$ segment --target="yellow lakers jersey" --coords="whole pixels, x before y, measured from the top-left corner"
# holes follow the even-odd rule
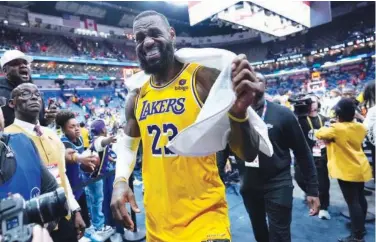
[[[143,160],[144,202],[146,217],[147,241],[158,242],[183,242],[206,241],[218,239],[230,239],[230,224],[229,224],[227,203],[225,199],[225,189],[218,173],[215,154],[202,157],[190,157],[178,156],[166,147],[168,141],[173,139],[179,132],[195,122],[201,108],[201,102],[198,97],[195,87],[195,74],[199,68],[199,64],[186,64],[182,70],[170,81],[162,86],[155,86],[152,78],[141,88],[135,104],[135,113],[140,130],[143,148]]]

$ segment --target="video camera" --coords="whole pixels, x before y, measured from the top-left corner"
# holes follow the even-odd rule
[[[16,194],[0,201],[0,217],[1,229],[0,234],[2,234],[4,242],[28,242],[32,240],[32,231],[33,223],[42,225],[50,222],[65,216],[68,214],[68,207],[66,197],[63,188],[59,188],[52,192],[41,195],[28,201],[24,200],[20,194]]]
[[[288,99],[288,100],[294,107],[294,112],[297,117],[307,117],[310,112],[312,101],[312,100],[310,96],[306,94],[298,94],[294,96]]]

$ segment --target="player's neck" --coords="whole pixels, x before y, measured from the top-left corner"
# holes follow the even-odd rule
[[[154,79],[154,83],[157,85],[162,85],[166,83],[167,83],[179,73],[183,67],[184,66],[183,63],[181,63],[174,59],[174,61],[163,71],[157,74],[153,74]]]

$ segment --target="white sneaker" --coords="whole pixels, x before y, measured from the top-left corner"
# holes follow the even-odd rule
[[[318,217],[321,219],[323,219],[330,220],[331,218],[331,217],[327,210],[320,210],[319,213]]]
[[[88,238],[90,239],[93,234],[94,234],[95,230],[94,226],[92,224],[90,227],[85,229],[84,237]]]
[[[120,233],[116,233],[114,234],[110,237],[110,241],[113,242],[123,242],[123,239],[121,234]]]
[[[111,237],[115,232],[115,229],[114,229],[110,226],[105,225],[105,226],[98,230],[97,230],[93,233],[91,237],[92,241],[96,242],[100,242],[105,241]]]

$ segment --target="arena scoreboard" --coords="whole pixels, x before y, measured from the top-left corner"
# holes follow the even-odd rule
[[[328,1],[316,1],[312,2],[308,1],[280,1],[272,0],[268,1],[262,0],[242,1],[230,0],[216,1],[214,5],[210,0],[202,1],[190,1],[188,4],[189,17],[191,26],[210,18],[216,21],[221,21],[228,25],[229,24],[236,28],[247,29],[252,29],[256,31],[276,37],[281,37],[302,31],[306,29],[330,22],[332,20],[330,2]]]

